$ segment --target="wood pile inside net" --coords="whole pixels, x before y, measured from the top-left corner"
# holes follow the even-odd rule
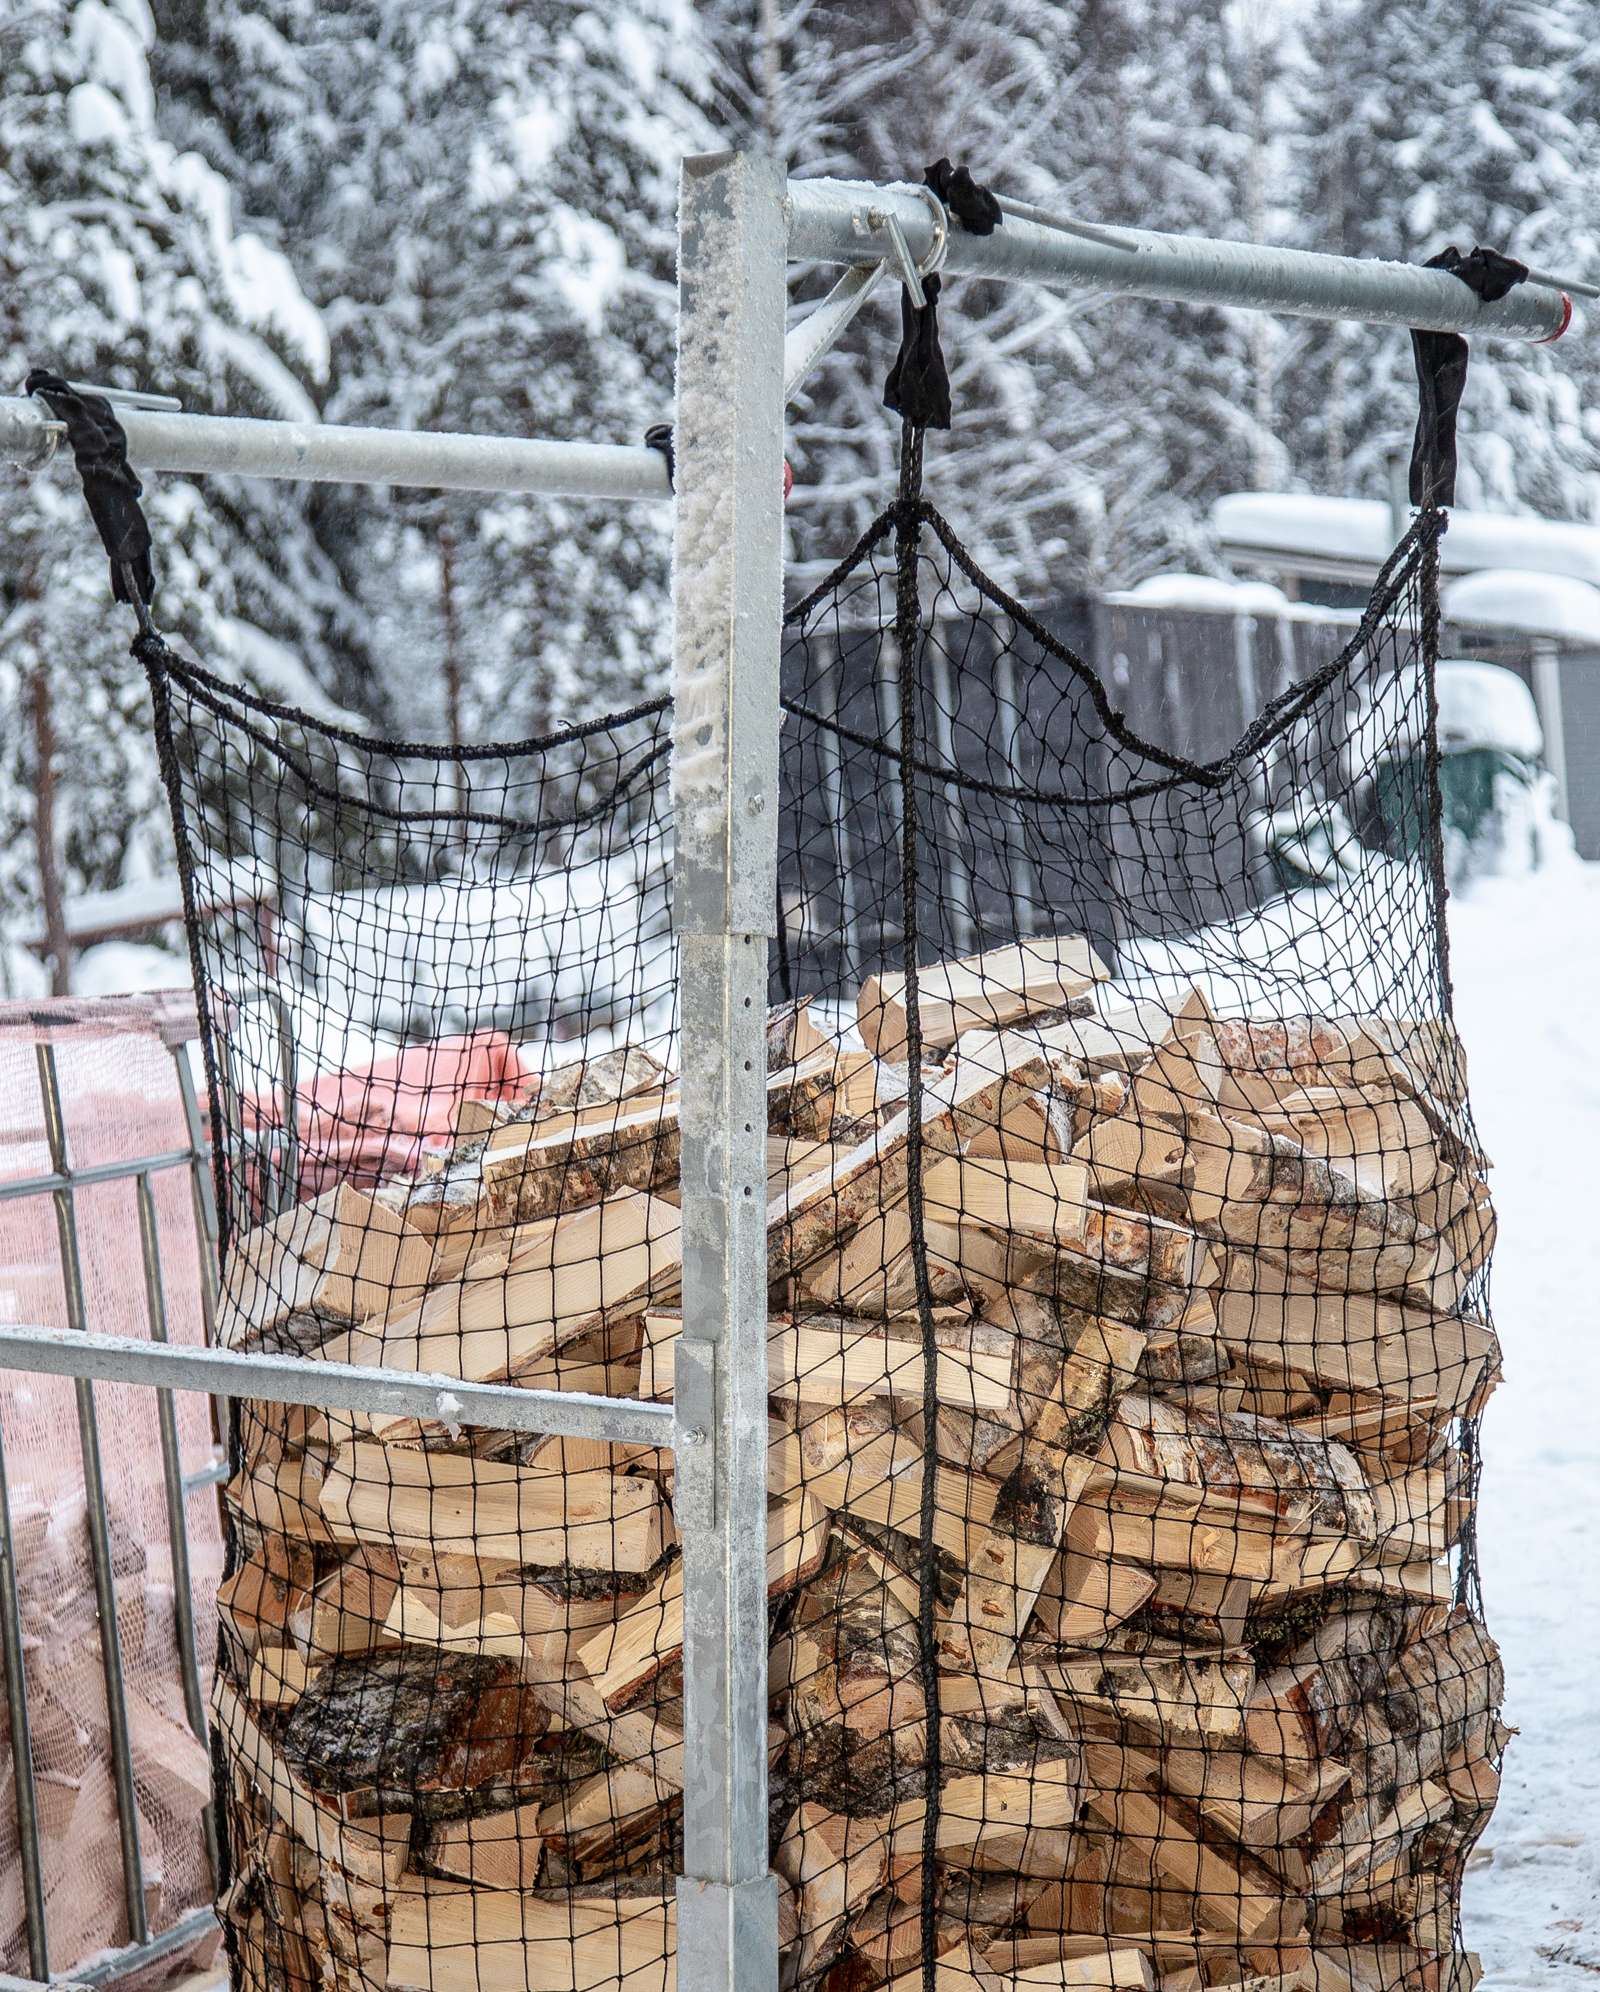
[[[828,1992],[920,1987],[926,1760],[935,1687],[943,1771],[935,1828],[940,1986],[1341,1992],[1468,1992],[1477,1964],[1457,1947],[1454,1906],[1464,1862],[1493,1802],[1503,1736],[1496,1648],[1454,1594],[1449,1555],[1468,1520],[1474,1483],[1459,1436],[1498,1378],[1498,1347],[1469,1304],[1493,1229],[1449,1026],[1335,1018],[1219,1021],[1196,991],[1166,1006],[1115,999],[1082,941],[1038,942],[922,972],[922,1185],[940,1412],[930,1433],[910,1227],[905,992],[888,976],[862,989],[858,1049],[842,1049],[794,1005],[769,1020],[771,1793],[786,1984]],[[229,1498],[245,1553],[221,1600],[230,1672],[216,1703],[232,1784],[235,1871],[228,1903],[247,1987],[642,1991],[671,1984],[682,1787],[681,1600],[669,1453],[252,1405]],[[474,1379],[667,1398],[680,1319],[677,1082],[637,1046],[552,1075],[523,1107],[463,1105],[457,1149],[413,1182],[332,1191],[241,1238],[227,1268],[228,1340]],[[936,1477],[935,1682],[918,1639],[923,1472]]]

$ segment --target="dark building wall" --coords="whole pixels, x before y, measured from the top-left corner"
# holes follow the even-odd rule
[[[1600,652],[1574,652],[1561,657],[1560,676],[1569,814],[1578,850],[1585,859],[1600,859]]]
[[[965,787],[926,782],[919,920],[922,959],[969,953],[1029,933],[1082,931],[1111,956],[1128,934],[1179,933],[1241,913],[1277,889],[1265,860],[1247,841],[1245,817],[1282,801],[1264,776],[1246,797],[1233,787],[1207,803],[1161,794],[1087,818],[1070,810],[1024,806]],[[791,643],[785,657],[784,694],[810,718],[790,712],[784,725],[779,992],[849,996],[864,975],[901,960],[898,763],[899,688],[892,646],[873,623],[854,626],[840,618]],[[1140,739],[1196,762],[1227,755],[1265,704],[1327,662],[1349,639],[1348,627],[1265,617],[1242,628],[1231,614],[1135,609],[1072,598],[1039,613],[1047,628],[1096,671],[1111,705]],[[920,732],[925,757],[983,783],[1102,794],[1123,788],[1135,773],[1130,756],[1107,740],[1070,666],[1029,643],[1008,647],[989,617],[936,619],[925,662]]]

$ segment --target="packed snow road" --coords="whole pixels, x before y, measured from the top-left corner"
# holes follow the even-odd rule
[[[1492,1298],[1504,1350],[1505,1380],[1486,1411],[1480,1525],[1486,1612],[1504,1653],[1508,1720],[1521,1730],[1509,1749],[1498,1808],[1477,1851],[1465,1894],[1465,1939],[1487,1966],[1483,1992],[1600,1986],[1600,1327],[1595,1254],[1600,1247],[1600,1065],[1593,1022],[1600,991],[1600,865],[1481,882],[1452,903],[1450,924],[1458,1020],[1467,1045],[1474,1111],[1490,1157],[1499,1223]]]

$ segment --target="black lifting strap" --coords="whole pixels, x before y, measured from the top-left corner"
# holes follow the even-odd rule
[[[82,393],[57,374],[37,368],[29,372],[24,384],[26,393],[40,397],[65,427],[90,512],[109,556],[114,599],[134,605],[143,629],[147,621],[144,611],[155,595],[150,530],[139,504],[143,486],[127,460],[127,439],[109,403],[103,396]]]
[[[925,303],[918,307],[908,289],[901,288],[902,338],[897,356],[885,384],[883,404],[917,429],[951,427],[951,402],[949,378],[940,342],[937,315],[940,279],[932,274],[923,280]],[[968,234],[989,235],[1003,222],[1000,206],[992,194],[973,179],[966,166],[954,167],[946,157],[925,169],[924,180]]]
[[[1409,496],[1413,506],[1450,506],[1454,501],[1457,463],[1456,422],[1468,372],[1468,342],[1458,333],[1412,330],[1411,336],[1420,400],[1409,478]],[[1451,246],[1429,261],[1425,267],[1446,269],[1486,302],[1499,300],[1529,275],[1527,266],[1493,250],[1477,247],[1465,259]]]

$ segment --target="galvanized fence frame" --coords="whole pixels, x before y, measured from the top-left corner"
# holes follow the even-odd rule
[[[380,1409],[474,1425],[670,1444],[685,1571],[685,1872],[678,1884],[678,1983],[694,1992],[776,1992],[776,1888],[767,1865],[765,1518],[766,1381],[764,1028],[768,945],[775,932],[781,575],[784,403],[885,273],[918,291],[923,270],[1332,318],[1549,340],[1564,331],[1572,309],[1557,280],[1543,274],[1488,304],[1444,271],[1123,229],[1112,232],[1009,204],[1005,228],[983,238],[961,232],[925,188],[786,179],[776,160],[729,152],[684,161],[680,223],[674,602],[675,916],[680,939],[683,1034],[683,1324],[672,1407],[490,1385],[92,1335],[77,1289],[66,1329],[0,1329],[0,1365],[77,1377],[88,1475],[92,1476],[93,1376],[332,1407]],[[650,500],[669,495],[662,457],[639,449],[481,437],[410,435],[165,413],[132,405],[123,411],[132,462],[141,468]],[[0,455],[36,468],[48,460],[59,433],[36,404],[0,397]],[[790,261],[849,266],[827,299],[785,338],[786,273]],[[66,1256],[74,1178],[58,1164],[45,1188],[57,1198]]]
[[[29,1695],[4,1437],[0,1429],[0,1656],[4,1669],[29,1966],[35,1980],[53,1983],[54,1963],[68,1963],[73,1983],[99,1984],[181,1950],[215,1923],[209,1907],[192,1911],[164,1929],[152,1931],[146,1909],[146,1872],[140,1839],[121,1637],[97,1409],[90,1375],[79,1365],[61,1371],[74,1377],[88,1538],[97,1612],[129,1944],[93,1961],[51,1961],[46,1931],[44,1861],[31,1749]],[[168,1352],[167,1292],[153,1182],[160,1173],[184,1169],[190,1178],[201,1278],[202,1319],[209,1339],[215,1319],[217,1228],[209,1165],[210,1153],[187,1050],[199,1032],[192,1006],[163,1024],[162,1037],[172,1057],[188,1140],[178,1149],[79,1168],[73,1160],[54,1045],[42,1038],[35,1044],[40,1112],[50,1159],[49,1171],[0,1183],[0,1206],[45,1196],[53,1203],[67,1329],[34,1331],[68,1337],[75,1345],[89,1332],[83,1258],[76,1212],[76,1193],[89,1186],[123,1181],[132,1184],[150,1340],[130,1346]],[[198,1739],[208,1739],[193,1603],[186,1502],[218,1485],[223,1473],[215,1463],[184,1475],[171,1387],[161,1384],[156,1395],[168,1542],[172,1562],[176,1642],[185,1712]],[[218,1865],[215,1817],[209,1807],[201,1825],[213,1873]]]

